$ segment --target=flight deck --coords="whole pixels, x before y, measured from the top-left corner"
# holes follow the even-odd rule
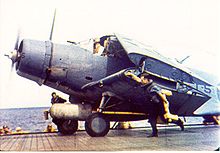
[[[90,137],[84,130],[78,131],[73,135],[69,136],[63,136],[56,132],[54,133],[32,133],[20,135],[10,135],[0,136],[0,150],[3,151],[164,151],[162,150],[171,151],[212,151],[220,148],[220,127],[217,125],[199,125],[195,126],[185,126],[185,131],[180,131],[179,127],[175,126],[166,127],[168,126],[159,127],[159,138],[146,138],[152,132],[149,126],[145,128],[137,128],[122,130],[112,130],[104,137]]]

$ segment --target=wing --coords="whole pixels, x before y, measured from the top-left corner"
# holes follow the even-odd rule
[[[163,78],[178,82],[178,81],[183,82],[194,85],[195,84],[199,84],[209,86],[211,86],[211,84],[207,82],[207,81],[188,69],[176,62],[175,62],[168,58],[162,55],[158,52],[153,49],[149,46],[147,46],[132,39],[127,38],[122,36],[118,34],[114,35],[120,43],[123,49],[120,49],[120,54],[118,55],[125,56],[130,59],[129,60],[137,66],[139,66],[141,61],[143,62],[144,61],[145,62],[144,69],[145,70],[152,73],[153,74]]]
[[[210,98],[215,96],[215,91],[213,86],[186,69],[174,63],[167,58],[161,55],[157,52],[131,39],[117,35],[110,39],[109,48],[109,55],[114,56],[118,58],[128,58],[134,65],[139,66],[141,61],[144,61],[145,65],[141,68],[153,77],[154,82],[155,82],[164,88],[173,91],[174,95],[170,97],[170,111],[176,114],[183,115],[193,115],[193,112],[210,99]],[[148,100],[146,96],[147,94],[145,90],[132,79],[125,76],[125,71],[131,70],[135,73],[142,73],[136,68],[130,68],[118,72],[102,79],[85,85],[82,88],[89,101],[91,98],[96,102],[101,100],[102,95],[106,93],[110,94],[120,100],[133,103],[142,105]]]
[[[118,100],[137,101],[143,102],[143,101],[145,98],[144,89],[140,87],[140,85],[135,81],[129,77],[124,74],[128,71],[131,71],[137,75],[141,74],[140,73],[138,69],[134,68],[130,68],[128,69],[122,70],[109,76],[97,81],[93,82],[90,83],[83,86],[82,89],[85,93],[89,99],[100,99],[101,95],[107,93],[114,97],[118,99]]]
[[[162,55],[153,49],[149,46],[144,45],[132,39],[127,38],[120,35],[116,34],[116,36],[121,45],[123,46],[124,50],[129,58],[134,64],[138,66],[139,65],[141,61],[145,61],[144,71],[145,70],[155,74],[156,75],[164,77],[171,80],[189,82],[187,83],[192,83],[192,78],[190,74],[193,73],[184,67],[183,67],[175,62],[172,61],[168,58]]]
[[[155,76],[164,80],[169,80],[177,83],[176,87],[179,93],[180,91],[178,85],[178,83],[182,84],[188,88],[185,93],[190,92],[195,93],[195,95],[202,97],[207,100],[202,101],[203,100],[197,100],[193,101],[187,105],[187,107],[195,105],[193,109],[189,112],[195,111],[194,114],[204,114],[219,113],[219,103],[218,94],[218,90],[216,86],[209,82],[205,79],[199,76],[195,73],[184,67],[180,64],[176,62],[172,61],[168,58],[160,54],[149,46],[144,45],[134,40],[124,37],[120,35],[116,34],[117,39],[123,47],[124,51],[132,63],[133,62],[136,66],[140,65],[140,61],[145,62],[143,69],[148,72]],[[187,109],[179,113],[182,114],[187,112]],[[195,110],[203,104],[205,104],[196,111]],[[179,108],[181,111],[183,107],[179,106]],[[207,102],[208,97],[212,98]],[[181,105],[186,105],[185,103]],[[199,101],[201,102],[199,105]]]
[[[129,106],[129,110],[136,112],[146,112],[151,109],[151,104],[146,87],[144,87],[139,83],[130,77],[125,75],[128,71],[138,76],[141,73],[139,69],[135,68],[129,68],[124,70],[123,70],[102,79],[85,85],[82,88],[83,92],[84,92],[88,99],[92,99],[99,104],[103,95],[103,94],[107,94],[116,99],[116,101],[126,103],[122,107],[118,107],[119,111],[123,109],[127,106]],[[174,95],[167,97],[170,103],[170,111],[175,114],[182,115],[193,115],[193,112],[210,99],[210,98],[204,95],[194,88],[190,90],[194,92],[188,92],[184,93],[180,91],[176,88],[177,83],[169,80],[160,80],[160,78],[153,76],[155,75],[150,74],[151,78],[155,78],[155,82],[163,89],[167,89],[172,91]]]

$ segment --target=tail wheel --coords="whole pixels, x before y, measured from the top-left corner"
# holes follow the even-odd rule
[[[85,123],[85,129],[88,134],[92,137],[100,137],[104,136],[109,132],[110,126],[110,121],[104,117],[101,113],[94,113],[90,115],[87,119]]]
[[[77,131],[78,127],[78,121],[76,120],[62,120],[64,121],[60,121],[59,124],[57,124],[58,131],[63,134],[65,135],[69,135],[73,134]]]

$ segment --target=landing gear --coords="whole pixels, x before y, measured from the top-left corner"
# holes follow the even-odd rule
[[[78,127],[78,121],[76,120],[57,120],[55,124],[57,125],[58,131],[62,134],[67,135],[71,135],[75,133],[77,131]]]
[[[88,134],[92,137],[100,137],[104,136],[109,132],[110,126],[110,121],[106,118],[105,118],[103,114],[99,113],[94,113],[90,115],[87,119],[85,123],[85,129]]]
[[[205,125],[212,124],[220,125],[220,116],[216,116],[206,115],[208,116],[203,116],[204,119],[203,122]]]
[[[111,97],[116,96],[115,94],[108,92],[106,92],[102,94],[102,98],[99,107],[97,108],[97,112],[90,115],[87,119],[85,123],[85,129],[89,136],[90,135],[92,137],[100,137],[104,136],[109,132],[110,126],[110,122],[107,117],[103,114],[102,115],[103,109],[104,111],[106,107],[111,98]]]

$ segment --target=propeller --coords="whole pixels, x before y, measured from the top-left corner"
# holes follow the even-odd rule
[[[11,59],[12,62],[11,67],[11,71],[13,71],[15,63],[19,60],[20,56],[20,53],[18,52],[19,48],[20,34],[20,30],[18,30],[17,36],[14,48],[15,49],[8,54],[3,55],[7,57],[10,59]]]
[[[12,62],[11,67],[11,71],[13,71],[15,63],[17,63],[19,60],[21,55],[20,54],[19,50],[20,34],[20,30],[19,28],[17,35],[15,44],[14,49],[14,50],[9,53],[4,55],[5,56],[9,58]],[[52,41],[53,33],[54,26],[55,22],[56,14],[56,10],[55,8],[54,15],[52,25],[50,35],[49,40]]]

